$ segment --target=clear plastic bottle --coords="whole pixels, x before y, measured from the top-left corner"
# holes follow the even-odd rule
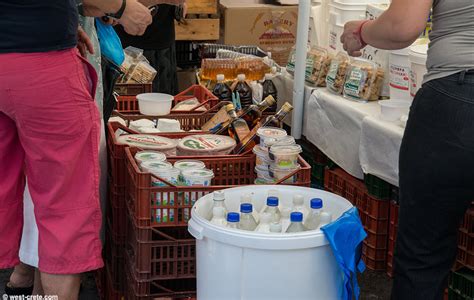
[[[267,200],[267,205],[264,211],[264,213],[270,213],[271,217],[271,222],[280,222],[281,218],[281,214],[279,209],[278,207],[279,203],[279,199],[276,197],[268,197]]]
[[[219,226],[225,227],[227,226],[227,222],[225,216],[225,209],[222,207],[213,207],[213,212],[212,210],[213,215],[211,221],[210,221],[211,223]]]
[[[224,208],[224,215],[228,214],[227,213],[227,209],[226,209],[224,201],[225,201],[225,195],[223,191],[215,191],[213,194],[213,208],[216,207],[220,207]],[[211,212],[211,217],[210,215],[208,219],[211,220],[212,218],[212,210]]]
[[[254,231],[258,225],[252,214],[253,208],[251,203],[242,203],[240,207],[241,216],[240,217],[240,229],[250,231]]]
[[[239,74],[238,77],[238,82],[234,90],[234,92],[238,93],[240,97],[240,101],[241,103],[242,109],[244,109],[253,104],[252,90],[248,84],[245,82],[246,78],[245,74]]]
[[[311,209],[311,211],[307,218],[305,218],[305,224],[304,222],[305,227],[309,230],[313,230],[318,229],[321,223],[321,215],[323,206],[323,202],[322,199],[316,198],[313,199],[312,198],[310,203]]]
[[[251,203],[253,206],[253,202],[254,203],[251,195],[249,194],[245,194],[241,196],[240,203]],[[259,222],[259,214],[256,210],[254,206],[252,208],[252,215],[257,223]]]
[[[320,227],[330,223],[332,222],[332,214],[326,211],[323,211],[321,214],[321,218]]]
[[[272,217],[270,213],[263,213],[260,217],[260,222],[255,230],[257,232],[267,233],[270,232],[270,228],[271,218]]]
[[[227,227],[230,228],[236,229],[240,229],[240,217],[239,213],[233,212],[229,212],[227,215]]]
[[[286,232],[291,222],[290,221],[290,215],[292,211],[292,209],[288,207],[283,207],[281,210],[281,216],[282,232]]]
[[[300,212],[292,212],[290,216],[291,223],[290,225],[286,231],[288,233],[302,232],[307,230],[307,229],[303,224],[303,214]]]
[[[274,222],[270,224],[270,232],[273,233],[282,233],[282,225],[283,224]]]
[[[309,211],[305,204],[303,195],[297,194],[293,196],[293,211],[303,213],[304,218],[306,219],[309,215]]]
[[[231,102],[232,100],[232,91],[230,87],[225,83],[225,78],[224,74],[219,74],[215,77],[217,78],[217,82],[212,92],[212,93],[222,101],[227,101]]]
[[[271,73],[267,73],[266,75],[265,73],[265,79],[262,85],[263,89],[263,94],[262,99],[264,99],[268,97],[268,96],[272,96],[277,102],[278,100],[278,95],[276,87],[273,82],[272,80],[273,76]],[[270,112],[275,112],[276,110],[276,103],[266,110]]]

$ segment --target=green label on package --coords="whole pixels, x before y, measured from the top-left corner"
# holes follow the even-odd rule
[[[330,85],[333,85],[337,76],[338,71],[339,67],[339,62],[337,61],[332,61],[330,67],[330,68],[327,75],[327,80]]]
[[[363,88],[364,82],[365,82],[366,72],[365,72],[361,69],[356,67],[352,68],[352,69],[346,82],[344,85],[344,91],[346,95],[351,96],[356,98],[360,98],[360,93]]]

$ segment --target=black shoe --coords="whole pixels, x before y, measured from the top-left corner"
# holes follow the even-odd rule
[[[33,286],[29,287],[14,288],[14,287],[9,286],[9,283],[8,283],[6,284],[5,285],[5,294],[9,296],[19,296],[23,295],[25,296],[32,295],[33,290]]]

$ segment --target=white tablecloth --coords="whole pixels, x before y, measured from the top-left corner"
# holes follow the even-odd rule
[[[380,118],[380,109],[378,103],[374,102],[368,103],[358,103],[330,93],[324,88],[314,88],[306,85],[305,92],[303,135],[338,165],[353,176],[363,180],[363,173],[372,174],[398,187],[398,162],[399,150],[404,130],[399,123],[384,122]],[[285,102],[293,103],[293,77],[286,72],[273,79],[278,91],[279,107]],[[291,116],[287,120],[287,124],[291,125]]]
[[[361,166],[364,172],[370,174],[374,175],[388,182],[393,185],[398,186],[398,172],[399,152],[404,130],[398,123],[385,122],[380,120],[377,116],[369,116],[364,119],[362,126],[360,149],[359,153]]]

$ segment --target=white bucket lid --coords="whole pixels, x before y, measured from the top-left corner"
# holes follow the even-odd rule
[[[409,57],[410,61],[416,64],[425,65],[426,65],[427,56],[428,46],[427,44],[422,44],[420,45],[410,46]]]

